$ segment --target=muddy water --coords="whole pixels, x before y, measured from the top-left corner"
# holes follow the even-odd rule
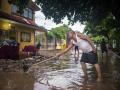
[[[102,71],[103,77],[103,82],[99,83],[96,82],[96,76],[95,71],[92,65],[87,64],[89,76],[89,81],[85,81],[83,77],[83,73],[81,67],[80,62],[75,59],[73,55],[69,55],[71,56],[66,60],[53,60],[55,61],[48,63],[50,64],[43,65],[41,68],[43,73],[42,76],[40,71],[40,73],[36,73],[36,81],[34,85],[34,90],[119,90],[119,70],[119,60],[115,55],[111,54],[107,58],[104,54],[104,58],[101,58],[99,53],[99,60],[101,64]],[[118,65],[116,65],[117,63]]]
[[[83,77],[83,74],[79,60],[77,60],[72,54],[66,59],[58,60],[54,60],[48,63],[44,64],[43,64],[33,73],[25,74],[27,73],[9,73],[11,72],[4,73],[0,73],[0,90],[120,90],[120,60],[116,55],[112,54],[108,57],[101,58],[99,54],[99,57],[101,65],[102,73],[103,77],[103,81],[98,83],[97,81],[96,83],[96,74],[93,66],[88,64],[87,65],[88,69],[89,79],[88,81],[85,81]]]
[[[10,72],[0,72],[0,90],[33,90],[34,80],[31,76],[24,73]]]

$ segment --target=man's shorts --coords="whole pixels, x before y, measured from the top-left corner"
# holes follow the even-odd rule
[[[81,58],[81,62],[83,62],[93,64],[97,64],[98,62],[98,60],[97,53],[91,52],[87,52],[89,53],[83,53]]]

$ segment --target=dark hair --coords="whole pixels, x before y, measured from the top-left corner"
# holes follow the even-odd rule
[[[68,47],[68,45],[70,41],[69,33],[68,31],[66,37],[67,41],[66,39],[66,44]]]
[[[75,33],[75,31],[71,30],[70,29],[67,33],[66,37],[67,36],[66,44],[67,43],[66,45],[68,46],[70,42],[71,38],[70,39],[69,34],[70,32]]]

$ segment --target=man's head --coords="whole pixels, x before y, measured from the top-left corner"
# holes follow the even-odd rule
[[[75,31],[72,31],[72,30],[68,32],[68,37],[69,39],[73,39],[74,35],[75,35]]]
[[[67,33],[67,46],[68,46],[71,40],[72,38],[73,40],[73,35],[75,32],[71,30]]]

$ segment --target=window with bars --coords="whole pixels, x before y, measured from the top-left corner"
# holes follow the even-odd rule
[[[28,8],[27,8],[25,9],[24,9],[23,13],[24,14],[20,15],[26,18],[33,19],[33,13],[32,9]],[[19,9],[19,7],[13,4],[12,5],[12,13],[13,13],[17,14]]]
[[[21,32],[21,41],[24,42],[30,42],[31,40],[31,33],[25,32]]]
[[[33,19],[33,11],[31,9],[27,8],[23,11],[25,12],[21,15],[23,16],[30,19]]]
[[[12,13],[17,13],[18,9],[18,7],[16,5],[12,4]]]

